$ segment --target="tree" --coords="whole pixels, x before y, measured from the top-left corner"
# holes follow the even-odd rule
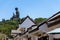
[[[47,19],[48,18],[35,18],[34,20],[36,24],[37,24]]]

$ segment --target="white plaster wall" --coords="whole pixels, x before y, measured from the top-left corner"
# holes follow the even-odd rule
[[[35,37],[35,40],[38,40],[38,37]]]
[[[42,25],[39,27],[39,31],[40,30],[44,32],[48,32],[48,28],[46,23]]]
[[[33,30],[38,27],[36,26],[35,26],[31,28],[33,29],[31,30]]]
[[[38,36],[32,36],[31,34],[31,40],[38,40]]]
[[[28,40],[28,38],[23,38],[23,40]]]
[[[11,33],[21,33],[21,31],[17,30],[12,30]]]
[[[55,38],[60,38],[60,34],[56,34],[52,36]]]
[[[28,17],[23,23],[18,26],[21,27],[28,28],[31,27],[33,25],[35,25]]]
[[[53,38],[60,38],[60,34],[54,34],[56,35],[50,34],[49,35],[49,40],[53,40]]]
[[[49,34],[49,40],[53,40],[54,36],[53,38],[53,35]]]
[[[34,38],[32,35],[31,40],[35,40],[35,36]]]

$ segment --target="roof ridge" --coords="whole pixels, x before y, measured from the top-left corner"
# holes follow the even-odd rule
[[[21,24],[28,18],[35,24],[36,24],[33,20],[32,18],[31,18],[27,15],[24,19],[22,23]]]

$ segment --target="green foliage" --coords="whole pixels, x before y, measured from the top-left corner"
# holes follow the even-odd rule
[[[6,35],[11,37],[10,33],[11,35],[11,30],[14,29],[16,29],[20,21],[21,24],[23,22],[25,18],[21,18],[20,20],[19,18],[19,22],[16,20],[4,20],[4,18],[2,22],[0,22],[0,33],[6,34]],[[46,20],[46,18],[37,18],[33,20],[37,23],[37,24],[43,21],[44,20]]]
[[[20,24],[21,23],[24,21],[25,17],[23,18],[21,18],[20,22],[21,20]]]
[[[0,22],[0,33],[3,33],[7,35],[8,37],[11,33],[11,30],[14,29],[16,29],[18,25],[18,22],[15,20],[7,20],[4,22]]]
[[[47,19],[48,18],[35,18],[34,20],[36,24],[37,24]]]

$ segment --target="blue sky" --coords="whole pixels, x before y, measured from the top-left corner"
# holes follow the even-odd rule
[[[60,11],[60,0],[0,0],[0,22],[2,19],[6,19],[6,20],[11,18],[13,14],[13,12],[15,12],[14,8],[15,10],[15,7],[18,7],[19,8],[20,16],[21,18],[27,16],[28,15],[32,18],[42,17],[47,18],[48,18],[57,12]]]

